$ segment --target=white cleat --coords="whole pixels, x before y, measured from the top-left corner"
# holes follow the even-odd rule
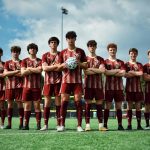
[[[84,132],[83,128],[80,126],[77,127],[77,132]]]
[[[91,131],[90,124],[86,124],[85,131]]]
[[[40,131],[44,131],[48,130],[48,125],[44,125],[44,127],[40,129]]]
[[[1,125],[0,128],[3,129],[4,129],[4,125]]]
[[[99,123],[99,131],[108,131],[108,129],[104,127],[103,128],[103,123]]]
[[[145,130],[150,130],[150,126],[148,126],[143,129]]]
[[[63,132],[65,129],[65,127],[63,126],[58,126],[57,129],[58,132]]]

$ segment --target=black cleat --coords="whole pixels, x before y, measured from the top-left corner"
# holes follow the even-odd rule
[[[35,130],[40,130],[41,129],[41,125],[37,125],[37,129]]]
[[[11,127],[12,126],[8,125],[3,129],[11,129]]]
[[[132,130],[132,125],[128,125],[126,130]]]
[[[19,130],[22,130],[23,129],[23,125],[19,125]]]
[[[123,131],[124,129],[122,125],[119,125],[118,128],[118,130]]]
[[[24,130],[29,130],[29,126],[25,126],[21,129]]]
[[[137,125],[137,130],[143,130],[143,129],[140,124],[138,127]]]

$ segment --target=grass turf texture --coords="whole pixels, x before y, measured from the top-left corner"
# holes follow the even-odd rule
[[[91,125],[92,131],[88,132],[84,132],[80,133],[76,132],[76,123],[77,123],[76,119],[67,119],[66,122],[66,131],[64,132],[59,133],[55,130],[56,126],[56,120],[50,118],[49,123],[49,130],[47,131],[37,131],[36,129],[36,125],[35,118],[31,118],[30,121],[30,129],[31,130],[27,131],[18,130],[19,119],[17,118],[13,118],[13,125],[11,130],[0,130],[0,150],[40,150],[95,150],[149,150],[150,148],[150,129],[149,131],[143,130],[145,131],[137,131],[136,128],[136,119],[133,119],[133,131],[118,131],[117,128],[117,120],[115,119],[109,119],[109,123],[108,123],[110,131],[104,132],[102,132],[98,131],[98,124],[97,119],[91,119]],[[123,122],[124,127],[126,128],[127,124],[127,120],[124,119]],[[143,127],[145,126],[145,122],[143,119],[142,122]],[[83,127],[85,127],[85,124],[83,119]],[[43,124],[43,119],[42,121],[42,126]]]

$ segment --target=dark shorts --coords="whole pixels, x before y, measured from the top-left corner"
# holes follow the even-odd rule
[[[114,99],[115,102],[119,102],[124,101],[124,95],[122,90],[109,90],[105,91],[105,101],[112,102]]]
[[[72,94],[70,93],[77,94],[82,94],[83,92],[82,83],[63,83],[62,82],[61,87],[60,93],[63,94]]]
[[[31,88],[33,89],[29,88],[23,88],[23,90],[22,97],[23,101],[36,101],[41,100],[41,89],[39,88]]]
[[[9,101],[16,100],[17,101],[21,101],[22,99],[22,88],[17,88],[19,89],[15,88],[17,89],[6,89],[5,92],[5,99]]]
[[[0,91],[0,101],[5,101],[5,91]]]
[[[147,104],[150,104],[150,91],[149,93],[145,93],[145,102],[143,103]]]
[[[143,92],[126,92],[126,101],[139,102],[144,100],[144,97]]]
[[[44,85],[43,88],[43,95],[46,96],[60,96],[60,91],[61,83],[57,83],[59,84],[54,84]]]
[[[93,100],[95,97],[95,100],[103,100],[104,98],[104,93],[102,89],[96,88],[85,88],[84,91],[84,99],[87,100]]]

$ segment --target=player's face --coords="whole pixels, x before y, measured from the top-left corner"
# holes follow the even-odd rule
[[[29,51],[30,55],[36,55],[37,54],[37,50],[34,48],[30,48]]]
[[[58,41],[51,41],[49,45],[51,49],[52,49],[56,50],[58,45],[57,42]]]
[[[96,50],[96,46],[94,45],[90,45],[89,44],[88,49],[90,53],[95,53]]]
[[[71,37],[66,39],[68,43],[68,45],[73,46],[75,45],[76,38],[73,38]]]
[[[18,59],[20,54],[19,52],[14,50],[14,51],[11,52],[13,58],[14,58]]]
[[[131,60],[136,60],[136,59],[138,55],[136,52],[130,52],[129,57],[130,55]]]
[[[109,55],[113,57],[114,56],[116,56],[117,50],[116,48],[111,48],[111,46],[108,50]]]

